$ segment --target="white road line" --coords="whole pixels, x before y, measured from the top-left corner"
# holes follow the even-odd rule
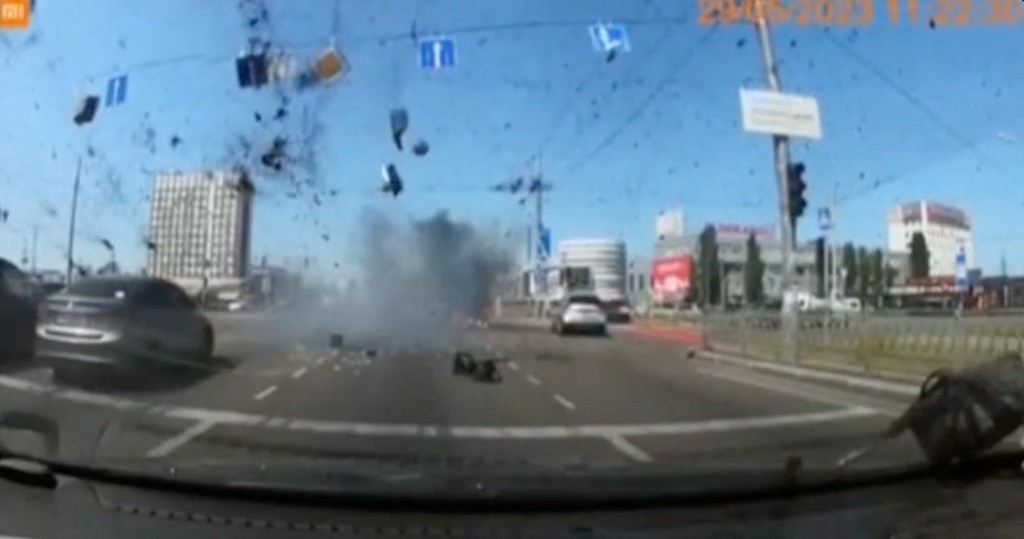
[[[680,435],[776,428],[870,417],[879,414],[876,410],[861,406],[823,412],[674,423],[562,426],[506,427],[433,425],[312,421],[299,418],[289,418],[283,423],[275,417],[271,423],[269,416],[233,411],[156,405],[152,403],[144,403],[149,407],[140,411],[146,415],[197,421],[197,425],[161,445],[170,444],[172,440],[185,440],[176,443],[178,447],[188,441],[186,435],[195,437],[216,424],[228,424],[267,428],[280,428],[318,433],[338,433],[374,436],[413,437],[441,437],[498,440],[503,439],[531,439],[599,438]],[[0,374],[0,386],[33,393],[47,392],[53,389]],[[104,403],[99,399],[89,399],[99,406],[114,406],[113,402]],[[62,400],[68,400],[66,392],[56,391],[54,397]],[[278,386],[272,386],[261,394],[268,395]]]
[[[515,362],[513,361],[508,363],[509,368],[514,371],[519,371],[519,365]]]
[[[142,402],[118,398],[113,396],[75,390],[63,390],[58,393],[56,397],[75,402],[85,404],[89,404],[113,408],[121,411],[143,408],[148,404]]]
[[[262,391],[254,395],[253,400],[262,400],[273,393],[279,388],[275,385],[273,385],[268,387]]]
[[[526,379],[532,384],[536,386],[540,386],[541,385],[541,381],[537,378],[531,374],[527,374],[526,376],[525,374]]]
[[[570,401],[557,393],[553,395],[554,400],[567,409],[572,410],[576,408],[575,404]]]
[[[607,436],[606,439],[617,449],[634,460],[640,462],[653,462],[654,459],[647,453],[640,448],[621,436],[616,436]]]
[[[192,440],[208,431],[217,424],[215,421],[202,421],[193,425],[179,434],[166,440],[146,453],[148,458],[164,457],[186,444]]]
[[[796,414],[730,419],[723,419],[684,423],[676,423],[598,426],[583,426],[572,429],[582,436],[605,436],[610,435],[627,436],[672,435],[694,434],[710,432],[727,432],[811,424],[876,415],[876,411],[863,407],[853,407],[845,409],[814,413]]]
[[[300,378],[306,374],[308,370],[308,367],[301,367],[292,373],[291,376],[292,379],[296,379]]]
[[[696,368],[697,372],[703,375],[717,378],[766,390],[789,395],[811,401],[838,406],[845,408],[853,406],[862,406],[862,404],[852,399],[845,399],[825,394],[821,391],[808,388],[787,387],[781,383],[773,383],[742,375],[701,368]],[[891,416],[897,416],[900,412],[873,406],[865,408],[875,412]]]
[[[336,364],[332,366],[334,371],[338,371],[340,370],[340,366]]]

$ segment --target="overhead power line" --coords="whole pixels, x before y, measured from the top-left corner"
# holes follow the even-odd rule
[[[625,119],[622,123],[615,128],[599,143],[588,152],[565,169],[561,174],[569,174],[581,168],[587,164],[597,155],[613,143],[627,129],[644,114],[650,105],[664,90],[676,75],[680,71],[694,58],[701,47],[708,43],[718,27],[714,26],[711,30],[703,34],[699,40],[682,55],[677,62],[673,64],[666,74],[650,92],[641,100],[637,106]]]

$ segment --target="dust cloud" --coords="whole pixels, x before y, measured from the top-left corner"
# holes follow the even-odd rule
[[[513,265],[513,254],[495,239],[470,223],[454,221],[445,210],[423,220],[400,220],[378,211],[364,210],[359,223],[349,239],[354,248],[352,263],[358,276],[351,287],[341,290],[333,305],[310,301],[302,302],[303,319],[311,316],[320,332],[341,332],[347,342],[375,346],[402,347],[411,346],[446,347],[454,342],[457,330],[454,321],[456,317],[482,318],[492,302],[491,292]]]

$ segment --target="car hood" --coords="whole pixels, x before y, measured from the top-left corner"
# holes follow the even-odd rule
[[[872,485],[900,479],[926,477],[934,470],[923,463],[867,469],[844,469],[798,470],[791,461],[773,469],[738,466],[733,468],[708,470],[692,466],[645,464],[625,464],[617,466],[539,466],[508,470],[450,466],[402,466],[362,462],[253,462],[213,459],[174,463],[149,459],[114,463],[107,469],[122,477],[139,477],[169,487],[189,486],[191,491],[211,490],[220,494],[275,496],[308,498],[339,497],[349,500],[385,500],[429,504],[478,504],[507,506],[526,505],[587,507],[602,504],[698,503],[780,495]]]

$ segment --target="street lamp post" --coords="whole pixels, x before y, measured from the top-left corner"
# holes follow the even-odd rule
[[[70,215],[66,275],[66,284],[71,284],[74,267],[74,258],[75,238],[77,211],[78,198],[80,186],[80,177],[82,165],[82,159],[79,157],[74,181]]]

